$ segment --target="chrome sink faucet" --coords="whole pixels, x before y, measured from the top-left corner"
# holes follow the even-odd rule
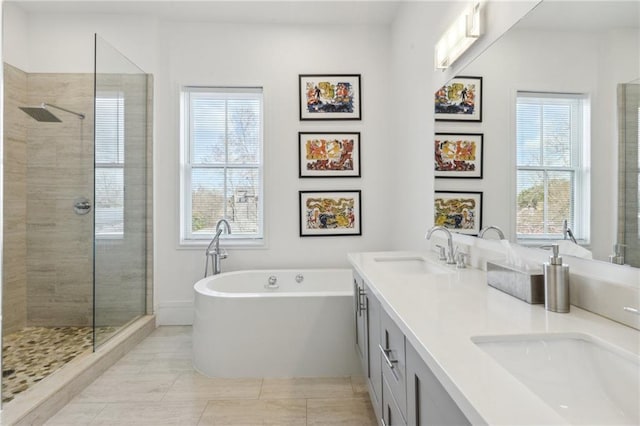
[[[214,237],[211,241],[206,250],[205,278],[208,274],[209,259],[211,258],[212,268],[212,274],[215,275],[221,273],[221,267],[220,260],[228,257],[227,253],[223,248],[222,252],[219,245],[221,235],[223,232],[223,226],[228,234],[231,234],[231,228],[229,222],[225,219],[220,219],[216,224],[216,232]]]
[[[503,232],[499,227],[492,225],[491,226],[487,226],[480,230],[479,235],[478,233],[478,238],[483,238],[486,232],[490,230],[492,230],[496,231],[498,235],[500,240],[504,240],[505,236]]]
[[[453,246],[452,234],[448,229],[442,226],[434,226],[429,230],[425,236],[426,239],[429,240],[435,231],[441,231],[445,232],[447,236],[448,244],[446,256],[446,264],[456,264],[454,247]]]

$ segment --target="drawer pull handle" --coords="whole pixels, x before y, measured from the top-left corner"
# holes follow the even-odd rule
[[[383,416],[382,418],[381,416],[381,420],[380,418],[382,426],[387,426],[385,421]]]
[[[364,302],[366,294],[365,290],[359,288],[358,291],[358,313],[360,314],[364,311],[366,310],[366,306]]]
[[[394,369],[394,364],[398,363],[398,360],[391,360],[389,357],[390,352],[391,354],[391,349],[384,349],[379,343],[379,348],[387,365],[388,365],[390,369]]]

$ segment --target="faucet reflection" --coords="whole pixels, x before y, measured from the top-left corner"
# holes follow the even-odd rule
[[[486,232],[490,230],[492,230],[496,231],[498,235],[500,240],[504,240],[505,236],[503,232],[499,227],[491,225],[492,226],[483,227],[485,228],[481,229],[478,235],[479,238],[483,238]]]
[[[568,226],[568,220],[564,218],[563,223],[563,239],[567,239],[568,236],[574,244],[577,244],[577,242],[572,231]]]

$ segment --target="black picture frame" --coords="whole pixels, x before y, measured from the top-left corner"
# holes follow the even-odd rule
[[[361,178],[360,165],[360,132],[298,132],[298,162],[299,178],[335,178],[339,177],[352,178]]]
[[[299,112],[301,121],[340,120],[361,120],[361,74],[299,74]]]
[[[477,235],[482,228],[482,220],[483,192],[475,191],[435,191],[434,198],[434,221],[435,225],[443,226],[449,229],[453,232],[470,235]]]
[[[435,121],[450,122],[482,122],[482,106],[483,98],[482,93],[483,81],[482,77],[476,76],[456,76],[435,93],[434,108]]]
[[[299,222],[300,237],[354,236],[362,236],[361,203],[361,190],[307,190],[299,192]],[[331,211],[324,211],[328,206]]]
[[[434,174],[435,178],[456,178],[479,179],[483,179],[483,162],[484,152],[483,133],[440,132],[435,134],[434,143]]]

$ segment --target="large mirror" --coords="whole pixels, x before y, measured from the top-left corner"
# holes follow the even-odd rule
[[[483,134],[483,179],[436,179],[436,191],[479,191],[483,193],[482,224],[499,226],[512,242],[529,243],[522,231],[523,215],[544,215],[548,220],[548,238],[564,239],[566,226],[578,237],[574,255],[609,261],[619,243],[625,243],[619,250],[625,264],[640,267],[638,190],[639,182],[638,133],[639,97],[619,95],[633,92],[640,76],[640,3],[633,1],[582,1],[562,2],[545,0],[467,66],[459,75],[482,77],[482,122],[436,121],[436,134]],[[556,137],[560,133],[568,135],[581,134],[584,146],[539,145],[517,142],[527,133],[543,139]],[[574,208],[554,212],[551,201],[541,204],[539,198],[545,196],[548,201],[554,197],[573,202]],[[571,129],[563,118],[560,126],[548,115],[549,111],[566,111],[566,117],[577,117]],[[581,172],[560,170],[573,158],[582,160]],[[551,168],[542,179],[535,162],[542,162]],[[540,239],[531,238],[530,244],[541,244]],[[557,97],[569,99],[566,107]]]

